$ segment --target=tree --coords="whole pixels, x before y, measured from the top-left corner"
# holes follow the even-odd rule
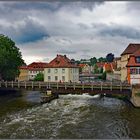
[[[98,60],[98,62],[106,62],[107,61],[106,58],[100,57]]]
[[[90,58],[90,64],[93,65],[97,63],[97,61],[96,57],[92,57],[94,58]]]
[[[44,81],[44,74],[43,73],[39,73],[35,76],[34,81]]]
[[[7,80],[15,80],[15,79],[19,74],[19,67],[23,65],[24,64],[25,64],[23,59],[22,58],[21,52],[18,50],[20,49],[15,46],[15,42],[11,40],[11,39],[4,35],[0,35],[0,79]]]
[[[110,53],[108,54],[107,54],[106,58],[108,62],[113,62],[114,58],[114,54]]]
[[[98,67],[95,63],[94,68],[94,72],[95,74],[99,73]]]

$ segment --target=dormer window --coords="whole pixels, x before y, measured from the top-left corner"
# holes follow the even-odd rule
[[[136,57],[136,63],[140,63],[140,56],[138,57]]]

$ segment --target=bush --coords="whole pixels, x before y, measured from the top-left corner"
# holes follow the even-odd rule
[[[38,73],[34,79],[34,81],[44,81],[44,74],[42,73]]]

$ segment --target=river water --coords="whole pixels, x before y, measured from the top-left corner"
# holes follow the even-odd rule
[[[0,138],[59,138],[63,138],[67,139],[78,138],[90,139],[105,138],[107,139],[112,138],[140,138],[140,109],[136,109],[130,104],[118,99],[114,98],[105,97],[101,98],[95,98],[92,96],[86,94],[80,95],[61,95],[59,99],[54,100],[50,103],[40,105],[40,93],[37,91],[25,91],[18,95],[12,95],[0,96]]]

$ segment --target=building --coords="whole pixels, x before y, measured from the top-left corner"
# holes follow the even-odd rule
[[[86,73],[90,74],[92,70],[92,67],[87,64],[80,64],[78,65],[80,68],[80,73],[85,74],[83,73],[88,74]]]
[[[21,66],[19,69],[20,73],[17,79],[19,81],[23,81],[34,80],[35,76],[39,73],[44,73],[44,69],[48,63],[38,62],[34,62],[32,63],[27,66]]]
[[[130,55],[127,65],[127,79],[129,84],[140,84],[140,49],[138,50],[134,53],[135,54]]]
[[[29,80],[28,75],[28,67],[26,66],[21,66],[19,69],[20,73],[18,77],[19,78],[15,78],[19,81],[28,81]]]
[[[116,67],[116,63],[115,62],[111,62],[111,63],[106,62],[103,67],[103,71],[106,72],[112,72],[113,73],[115,71]]]
[[[121,55],[121,80],[122,82],[127,81],[127,67],[126,66],[128,62],[130,55],[134,54],[136,51],[140,49],[140,44],[129,44],[127,48],[125,49]]]
[[[38,62],[34,62],[32,63],[27,66],[28,70],[28,79],[30,80],[34,80],[35,76],[39,73],[44,73],[44,69],[47,65],[49,63]]]
[[[57,55],[56,58],[55,58],[48,64],[44,70],[44,81],[47,82],[78,82],[79,80],[79,66],[71,61],[66,55],[62,56],[64,55]]]

